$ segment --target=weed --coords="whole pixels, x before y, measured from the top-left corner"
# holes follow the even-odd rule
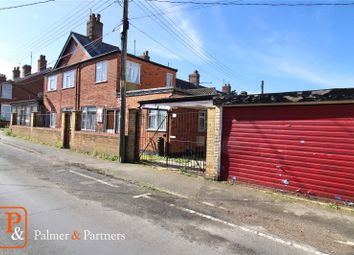
[[[338,205],[334,203],[331,203],[327,206],[331,209],[338,210],[340,209],[340,205],[339,207]]]

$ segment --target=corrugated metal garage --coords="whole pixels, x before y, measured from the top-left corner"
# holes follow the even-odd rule
[[[236,177],[238,180],[280,189],[296,191],[305,195],[310,194],[329,198],[354,201],[354,104],[340,104],[336,105],[299,105],[239,107],[224,107],[223,117],[221,175],[223,179]]]

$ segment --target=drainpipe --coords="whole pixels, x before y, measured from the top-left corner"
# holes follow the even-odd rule
[[[80,109],[80,89],[81,73],[80,64],[79,64],[76,69],[77,78],[76,79],[76,87],[75,85],[76,89],[75,102],[75,109],[76,111]]]

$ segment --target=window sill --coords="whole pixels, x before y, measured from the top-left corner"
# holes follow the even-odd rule
[[[72,89],[76,87],[74,86],[70,87],[66,87],[64,88],[63,86],[62,90]]]
[[[97,85],[107,83],[109,82],[106,80],[104,81],[96,81],[95,84]]]
[[[57,89],[53,90],[49,90],[46,92],[57,92]]]
[[[160,130],[154,129],[146,129],[146,131],[151,132],[166,132],[166,130],[158,129]]]

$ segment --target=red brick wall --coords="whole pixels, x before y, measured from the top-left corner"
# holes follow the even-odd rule
[[[44,77],[43,75],[40,75],[22,80],[19,81],[14,83],[12,92],[13,97],[12,101],[23,100],[36,99],[38,94],[38,93],[43,92]]]
[[[79,111],[84,106],[96,106],[96,108],[120,108],[120,103],[116,96],[116,92],[119,90],[120,54],[116,53],[81,63],[79,72],[75,72],[75,80],[80,76],[80,88],[76,89],[76,82],[74,88],[62,89],[62,82],[63,72],[70,70],[77,67],[64,68],[47,74],[47,77],[54,74],[57,74],[57,90],[48,92],[47,89],[47,78],[45,79],[44,92],[44,104],[47,110],[57,112],[57,127],[59,127],[61,122],[61,115],[59,114],[62,108],[66,107],[75,109],[76,104]],[[141,64],[141,85],[131,85],[136,89],[145,89],[162,87],[166,87],[166,77],[168,72],[174,74],[174,83],[176,76],[176,72],[167,68],[136,58],[130,56],[128,59],[137,63]],[[127,97],[127,109],[132,108],[136,108],[139,106],[138,102],[144,100],[170,97],[172,93],[159,94],[135,97]],[[107,59],[107,82],[95,83],[95,73],[96,63]],[[76,90],[79,90],[79,102],[76,103]],[[103,130],[103,124],[97,124],[97,130]],[[74,62],[74,56],[67,60]],[[79,54],[79,46],[76,54]],[[79,56],[75,61],[80,60]]]
[[[59,67],[71,65],[82,61],[88,59],[89,57],[84,49],[80,46],[78,46],[77,42],[74,40],[72,38],[68,45],[67,49],[63,54],[64,57],[61,60],[59,64]],[[72,51],[73,47],[77,48],[74,51],[73,49]]]

